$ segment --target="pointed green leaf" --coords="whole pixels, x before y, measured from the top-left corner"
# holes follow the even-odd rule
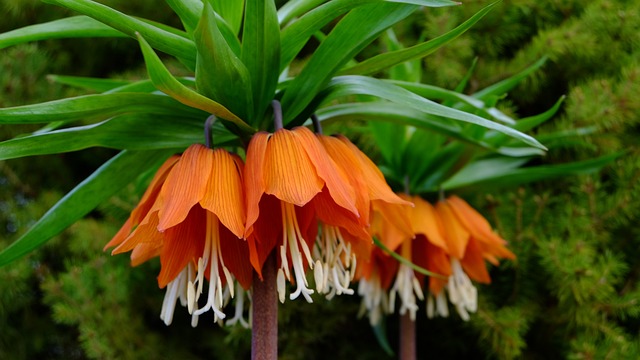
[[[135,39],[137,32],[145,37],[153,47],[161,51],[176,57],[191,69],[195,69],[196,55],[196,49],[194,43],[188,39],[187,35],[181,36],[176,34],[177,30],[173,32],[167,31],[143,21],[124,14],[109,7],[90,0],[44,0],[47,2],[59,5],[70,9],[79,12],[122,32]]]
[[[497,188],[520,185],[526,183],[561,177],[588,174],[598,171],[603,167],[607,165],[620,156],[621,152],[583,161],[551,165],[536,166],[523,168],[497,167],[491,167],[479,162],[468,167],[461,171],[442,185],[445,190],[464,188],[465,191],[477,191],[478,189]],[[505,159],[501,161],[517,163],[515,159]]]
[[[493,152],[502,153],[502,148],[494,148],[490,145],[474,138],[467,137],[456,123],[447,119],[442,119],[414,109],[406,107],[402,107],[390,102],[373,101],[375,102],[369,102],[351,103],[336,105],[319,109],[316,114],[321,121],[330,123],[337,121],[363,120],[369,122],[383,122],[393,124],[396,126],[411,126],[437,132],[438,133],[452,138]],[[510,156],[508,153],[504,155]]]
[[[168,70],[163,64],[157,55],[145,40],[139,35],[139,40],[149,75],[153,83],[158,89],[187,106],[205,111],[237,125],[248,131],[252,131],[252,129],[238,117],[222,105],[202,95],[180,83]]]
[[[512,125],[517,124],[514,120],[506,115],[496,108],[488,106],[485,102],[476,98],[453,91],[430,85],[413,82],[399,81],[387,81],[393,84],[408,90],[420,96],[433,100],[440,100],[464,104],[473,109],[478,110],[480,114],[488,118],[492,118],[501,122]]]
[[[324,88],[338,69],[374,40],[382,32],[408,16],[416,10],[418,6],[384,2],[380,4],[371,4],[354,9],[341,20],[322,43],[297,77],[291,82],[286,90],[282,99],[282,106],[284,113],[284,123],[287,124],[295,119],[294,125],[303,122],[316,109],[311,109],[311,113],[301,114],[320,90]]]
[[[63,121],[68,122],[83,119],[103,119],[120,114],[133,113],[138,113],[168,115],[173,114],[183,116],[187,114],[200,115],[199,110],[187,107],[167,96],[163,95],[136,93],[113,93],[82,96],[29,105],[6,108],[0,108],[0,124],[23,124],[46,123],[56,121]]]
[[[499,82],[473,94],[472,96],[476,98],[481,99],[489,98],[495,96],[501,96],[505,94],[510,90],[516,86],[525,78],[540,68],[546,61],[548,57],[543,57],[537,61],[533,64],[524,70],[504,80]]]
[[[123,150],[181,149],[195,143],[200,143],[204,141],[202,119],[207,116],[204,112],[202,117],[186,117],[143,114],[123,115],[114,117],[99,123],[84,126],[68,128],[57,130],[39,131],[34,134],[0,142],[0,160],[4,160],[29,156],[62,153],[80,150],[92,147],[104,147]],[[218,122],[213,129],[214,142],[216,146],[226,146],[238,139]]]
[[[199,50],[196,71],[196,79],[198,92],[225,108],[234,114],[232,118],[221,116],[227,120],[232,121],[248,130],[242,119],[253,122],[252,110],[253,106],[251,85],[248,70],[228,45],[224,38],[219,31],[215,14],[210,5],[206,2],[203,13],[193,38]]]
[[[489,12],[498,2],[496,2],[484,8],[462,24],[447,33],[429,41],[408,48],[381,54],[366,60],[353,67],[344,70],[340,72],[341,75],[350,74],[358,74],[363,75],[375,73],[400,63],[410,60],[424,57],[432,53],[442,46],[455,39],[465,32]]]
[[[42,218],[17,240],[0,253],[0,266],[3,266],[31,252],[87,214],[135,179],[140,173],[166,159],[171,153],[164,151],[135,152],[123,151],[103,165],[65,196],[45,214]]]
[[[246,66],[250,76],[253,94],[254,116],[258,124],[274,97],[279,75],[280,56],[280,34],[275,5],[273,0],[247,0],[243,32],[242,53],[242,61]]]
[[[468,123],[490,129],[500,132],[534,147],[545,150],[545,147],[532,137],[509,127],[494,122],[466,112],[444,106],[419,96],[409,91],[381,80],[368,77],[358,76],[344,76],[334,78],[331,82],[318,98],[324,101],[329,101],[341,97],[359,94],[362,95],[369,95],[390,101],[401,107],[408,107],[423,113],[447,118]]]
[[[124,86],[129,85],[133,82],[125,80],[84,77],[71,76],[55,75],[47,75],[47,80],[57,83],[98,92],[105,92]]]
[[[540,114],[518,120],[513,127],[517,130],[522,132],[529,131],[540,125],[553,117],[560,108],[566,96],[562,96],[550,109]],[[491,133],[484,137],[486,141],[496,146],[502,145],[508,142],[509,138],[505,135],[500,133]]]
[[[187,33],[193,33],[196,27],[203,9],[203,4],[201,0],[166,0],[167,3],[171,8],[179,17]]]
[[[221,16],[229,26],[232,31],[234,35],[238,35],[240,31],[243,19],[243,14],[245,10],[245,0],[209,0],[215,12]],[[246,6],[248,7],[248,3]]]
[[[28,26],[0,34],[0,49],[23,43],[42,40],[60,38],[100,37],[126,37],[125,34],[87,16],[75,16],[45,23]]]

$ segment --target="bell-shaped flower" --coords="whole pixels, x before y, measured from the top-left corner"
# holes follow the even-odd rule
[[[136,265],[156,256],[160,256],[161,270],[157,280],[160,288],[168,287],[160,316],[168,326],[171,322],[178,297],[192,315],[192,325],[196,326],[199,315],[210,310],[214,312],[214,319],[224,319],[226,314],[222,310],[226,291],[232,298],[236,292],[233,285],[236,281],[246,290],[251,286],[252,276],[248,244],[243,240],[245,215],[242,177],[243,165],[240,158],[222,149],[209,149],[202,145],[191,145],[180,157],[172,157],[160,168],[143,198],[124,225],[107,247],[116,246],[112,254],[132,251],[132,263]],[[205,305],[199,308],[199,300],[204,291],[205,279],[209,282]]]

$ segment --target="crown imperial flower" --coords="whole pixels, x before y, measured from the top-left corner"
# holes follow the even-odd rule
[[[248,261],[248,247],[243,238],[245,215],[242,182],[242,160],[222,149],[213,150],[199,144],[189,146],[182,156],[173,156],[160,167],[146,193],[125,224],[105,248],[116,246],[112,254],[132,251],[132,264],[138,264],[156,256],[160,256],[161,270],[157,281],[161,288],[168,287],[160,316],[168,326],[171,322],[178,297],[192,316],[192,326],[197,325],[198,316],[211,309],[216,320],[226,318],[222,308],[224,304],[224,290],[234,297],[234,284],[236,280],[245,290],[250,287],[252,278],[251,266]],[[209,283],[205,306],[197,307],[204,288],[205,278]]]

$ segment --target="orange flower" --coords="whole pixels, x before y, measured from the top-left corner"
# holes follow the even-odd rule
[[[245,171],[245,188],[247,203],[247,219],[245,233],[250,249],[252,265],[259,274],[268,255],[279,245],[278,290],[281,302],[285,297],[285,278],[296,284],[296,291],[290,295],[290,300],[302,295],[307,301],[312,302],[310,295],[315,291],[308,288],[305,272],[308,267],[315,270],[317,290],[324,291],[325,279],[333,275],[317,258],[314,263],[311,251],[318,234],[318,223],[324,224],[322,236],[358,238],[368,237],[366,230],[361,224],[361,215],[356,205],[354,189],[350,184],[346,175],[334,162],[311,131],[302,126],[291,130],[281,129],[272,134],[261,132],[254,135],[248,147]],[[350,281],[351,275],[345,271],[337,282],[343,286]],[[346,248],[337,257],[345,260],[353,257]],[[350,291],[341,285],[340,290]],[[338,232],[329,233],[339,227]],[[289,269],[293,267],[293,278]]]
[[[403,199],[413,201],[414,207],[401,208],[409,222],[408,228],[379,214],[374,214],[374,220],[372,224],[372,232],[387,248],[399,252],[401,256],[418,266],[435,273],[447,276],[451,274],[451,270],[446,252],[446,245],[442,233],[442,225],[434,209],[429,203],[418,197],[409,197],[405,195],[400,195]],[[420,300],[424,299],[422,284],[424,280],[424,275],[417,273],[410,267],[402,263],[394,269],[394,273],[385,275],[386,278],[395,278],[395,282],[389,291],[389,311],[394,311],[396,296],[400,297],[400,314],[404,314],[408,311],[413,320],[418,309],[416,298]],[[430,291],[440,291],[443,285],[443,280],[431,276],[430,281]],[[365,299],[364,303],[372,301]],[[385,292],[389,285],[385,285]],[[388,208],[385,213],[390,213]],[[365,282],[370,280],[365,277]]]
[[[410,224],[404,208],[414,205],[410,202],[402,199],[393,192],[386,182],[383,175],[374,163],[352,143],[345,137],[341,135],[328,136],[316,134],[324,148],[354,189],[356,207],[361,216],[358,220],[358,224],[352,223],[350,228],[348,223],[342,224],[347,232],[341,231],[339,227],[330,226],[325,224],[331,219],[323,219],[322,233],[323,239],[316,248],[322,255],[323,263],[328,267],[327,271],[334,274],[344,272],[345,265],[334,255],[341,248],[353,249],[354,260],[367,261],[372,250],[373,243],[370,234],[361,230],[370,228],[371,214],[374,212],[394,223],[398,224],[401,229],[409,228]],[[331,289],[337,287],[339,292],[345,290],[337,281],[338,277],[327,284]]]
[[[436,210],[442,221],[447,246],[453,275],[449,277],[446,287],[450,302],[454,304],[461,317],[465,320],[469,319],[468,312],[475,312],[477,308],[477,291],[471,280],[483,283],[490,283],[491,280],[484,261],[486,259],[497,266],[499,258],[515,259],[515,255],[505,247],[506,241],[493,232],[488,222],[475,210],[463,200],[455,195],[447,199],[439,201],[436,205]],[[436,313],[443,316],[449,316],[446,307],[446,296],[444,292],[432,292],[427,302],[427,312],[432,317]],[[434,297],[437,304],[434,306]]]
[[[225,314],[221,311],[223,304],[223,290],[226,286],[233,296],[236,279],[245,290],[251,285],[252,273],[248,258],[249,251],[246,242],[240,239],[244,232],[245,213],[243,205],[242,176],[243,165],[240,158],[221,149],[209,149],[197,143],[188,148],[181,157],[171,157],[158,171],[145,195],[122,228],[106,247],[117,246],[112,254],[132,251],[132,263],[136,265],[156,255],[160,255],[161,271],[158,277],[158,283],[161,288],[168,287],[160,317],[168,324],[172,321],[173,313],[177,299],[187,306],[193,317],[191,322],[195,327],[199,315],[209,310],[213,311],[216,319],[225,319]],[[205,277],[209,282],[206,305],[197,309],[199,298],[203,291]]]
[[[433,276],[429,278],[429,293],[427,297],[427,315],[432,318],[435,314],[449,316],[447,298],[456,307],[457,311],[464,320],[469,320],[469,312],[475,312],[477,308],[477,291],[471,280],[489,284],[490,279],[484,260],[497,264],[497,258],[515,259],[515,255],[505,247],[506,242],[492,231],[488,222],[464,201],[455,196],[437,203],[435,207],[418,197],[399,196],[411,201],[416,205],[412,208],[404,208],[410,223],[410,235],[396,223],[374,212],[371,228],[374,235],[388,248],[396,251],[414,264],[436,274],[445,275],[446,279]],[[416,272],[408,266],[401,263],[395,268],[381,262],[380,257],[392,258],[386,254],[378,255],[369,263],[361,265],[358,277],[361,278],[359,292],[363,297],[363,304],[369,311],[371,321],[378,319],[380,312],[393,312],[397,295],[400,299],[400,314],[408,312],[413,320],[418,307],[416,299],[422,300],[424,296],[421,285],[424,279],[423,275]],[[384,311],[370,307],[376,304],[380,306],[386,302],[377,300],[387,289],[389,293],[388,302]],[[396,280],[389,290],[390,283],[384,283],[378,279],[389,279],[390,277]]]

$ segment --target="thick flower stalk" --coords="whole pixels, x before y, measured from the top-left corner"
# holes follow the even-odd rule
[[[199,315],[212,310],[216,321],[227,317],[222,310],[226,297],[240,294],[239,300],[243,299],[242,288],[234,289],[237,281],[245,291],[251,286],[252,276],[248,245],[243,239],[245,216],[242,180],[243,163],[239,157],[221,149],[212,150],[202,145],[191,145],[181,156],[172,156],[159,169],[142,199],[121,229],[105,248],[116,246],[112,254],[131,251],[132,264],[137,265],[155,256],[160,256],[161,267],[158,282],[160,288],[167,288],[162,310],[161,317],[167,325],[171,323],[175,306],[178,298],[192,316],[192,325],[196,327]],[[240,305],[232,322],[247,323],[241,319],[242,309]],[[208,281],[208,288],[205,295],[204,283]]]

